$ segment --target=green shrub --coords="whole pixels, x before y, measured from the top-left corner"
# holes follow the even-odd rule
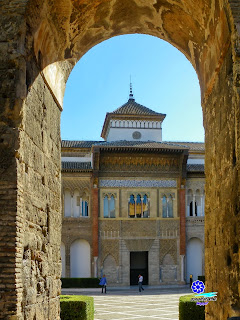
[[[93,297],[72,295],[70,296],[66,295],[62,295],[61,297],[60,295],[60,305],[61,313],[60,311],[61,320],[93,320],[94,318],[94,304]]]
[[[203,282],[205,285],[205,276],[198,276],[198,280]]]
[[[99,288],[99,279],[97,278],[61,278],[62,284],[62,288]]]
[[[196,302],[191,301],[191,297],[192,298],[196,295],[192,294],[190,295],[181,296],[179,302],[179,320],[205,320],[205,306],[202,306],[196,305]]]

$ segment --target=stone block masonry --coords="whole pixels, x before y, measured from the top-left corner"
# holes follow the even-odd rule
[[[144,33],[164,39],[179,49],[190,60],[198,75],[201,89],[206,141],[206,267],[207,290],[220,292],[217,302],[207,305],[206,320],[225,320],[226,318],[240,315],[239,294],[239,229],[240,221],[239,194],[239,161],[240,157],[239,130],[240,117],[239,108],[240,82],[239,15],[240,5],[239,0],[194,1],[190,0],[173,1],[109,0],[88,1],[36,0],[20,0],[16,1],[2,0],[0,6],[0,158],[0,319],[59,319],[60,267],[60,230],[61,226],[60,205],[60,111],[58,107],[62,100],[65,84],[71,68],[91,47],[115,35],[134,33]]]
[[[22,217],[24,222],[21,229],[21,253],[23,257],[21,277],[19,283],[21,285],[23,294],[18,296],[26,319],[59,319],[60,315],[58,297],[61,291],[61,273],[60,250],[59,245],[61,241],[61,203],[60,194],[61,190],[60,171],[60,142],[59,135],[60,111],[56,104],[41,75],[39,75],[30,89],[26,100],[23,106],[23,125],[20,134],[20,144],[18,164],[18,195],[19,199],[18,206],[18,212]],[[44,91],[44,95],[39,95],[41,87]]]

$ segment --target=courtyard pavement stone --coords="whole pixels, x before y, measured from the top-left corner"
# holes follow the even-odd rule
[[[94,320],[151,320],[155,319],[164,320],[178,320],[179,318],[178,304],[180,296],[191,293],[189,286],[167,287],[152,287],[144,286],[145,290],[139,294],[138,287],[113,288],[108,286],[107,290],[107,294],[101,293],[101,289],[62,289],[62,294],[85,295],[92,296],[94,299],[94,303],[95,313]]]

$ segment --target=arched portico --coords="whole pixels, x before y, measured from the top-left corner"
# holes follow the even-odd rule
[[[205,243],[207,291],[218,291],[218,301],[207,305],[206,319],[224,320],[229,316],[240,315],[239,294],[239,213],[239,126],[240,122],[239,105],[239,75],[240,65],[239,18],[240,4],[232,0],[200,1],[184,0],[176,2],[164,0],[149,1],[133,0],[129,1],[111,0],[85,1],[63,0],[46,1],[32,0],[26,1],[20,0],[15,6],[10,0],[4,0],[2,4],[2,14],[0,20],[2,31],[0,46],[1,58],[0,161],[0,206],[1,210],[0,231],[0,260],[2,271],[0,275],[0,284],[4,291],[1,297],[1,317],[8,319],[12,316],[31,319],[41,314],[44,319],[59,319],[59,302],[61,266],[60,261],[61,204],[60,168],[60,116],[65,84],[72,67],[91,47],[113,36],[128,33],[141,33],[153,35],[165,40],[177,47],[190,60],[198,75],[201,89],[205,131],[206,135],[206,201],[205,212],[206,220]],[[185,255],[184,239],[181,239],[180,254]],[[44,303],[40,306],[37,302],[37,295],[43,297]],[[97,189],[97,176],[92,186]],[[93,256],[97,258],[97,250],[93,250]],[[32,274],[31,265],[37,271]],[[97,224],[93,224],[96,232]]]

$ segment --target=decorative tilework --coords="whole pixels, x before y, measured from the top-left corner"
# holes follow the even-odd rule
[[[99,185],[101,187],[142,187],[146,188],[157,187],[171,187],[173,188],[177,186],[176,180],[105,180],[101,179]]]

